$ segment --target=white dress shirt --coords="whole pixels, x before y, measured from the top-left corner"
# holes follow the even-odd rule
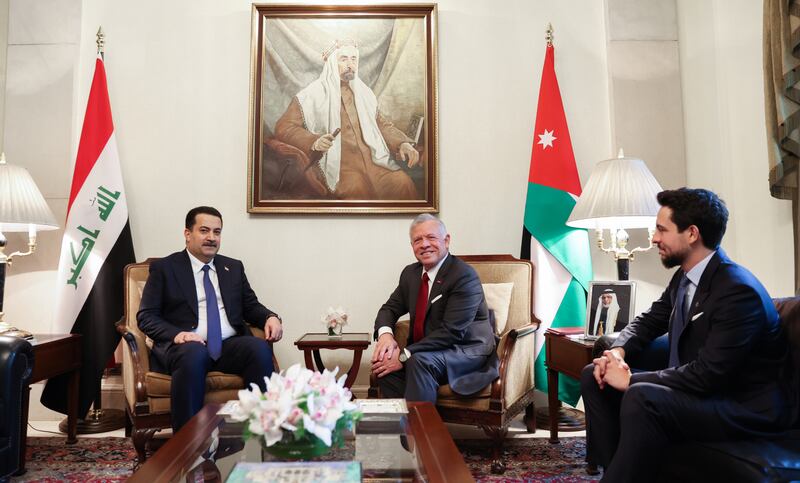
[[[187,250],[190,260],[193,272],[198,303],[198,325],[194,332],[198,334],[205,340],[207,340],[207,314],[205,290],[203,280],[204,276],[203,267],[205,264],[194,256]],[[221,336],[223,340],[236,334],[236,332],[229,322],[224,308],[224,304],[220,291],[217,274],[213,258],[208,264],[210,268],[209,273],[209,277],[215,291],[218,308],[220,314]]]
[[[691,269],[686,273],[686,277],[690,280],[686,290],[685,306],[686,308],[685,313],[689,313],[693,299],[701,278],[710,260],[717,251],[714,251],[699,262]]]

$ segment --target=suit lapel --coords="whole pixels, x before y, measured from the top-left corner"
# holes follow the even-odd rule
[[[231,306],[227,303],[230,297],[230,290],[231,286],[230,281],[230,271],[227,262],[219,256],[215,256],[214,263],[221,295],[224,307],[227,314],[227,308]]]
[[[410,316],[414,317],[416,313],[417,296],[421,285],[422,268],[422,264],[418,263],[411,273],[411,279],[409,285],[409,312]]]
[[[451,265],[453,260],[453,256],[449,254],[437,273],[435,280],[431,282],[433,284],[430,290],[426,310],[426,319],[432,304],[430,302],[442,293],[443,282]]]
[[[175,274],[179,285],[195,316],[198,316],[198,301],[193,270],[188,253],[184,250],[181,256],[176,260],[174,268]]]
[[[710,294],[711,281],[722,261],[727,260],[727,256],[720,247],[715,254],[710,260],[703,273],[687,313],[686,325],[688,325],[692,318],[698,311]]]

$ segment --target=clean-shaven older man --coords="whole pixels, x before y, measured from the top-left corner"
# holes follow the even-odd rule
[[[410,238],[413,251],[418,262],[407,266],[401,273],[398,286],[378,312],[375,323],[376,346],[372,359],[372,372],[377,375],[382,395],[391,398],[404,397],[408,400],[436,402],[438,386],[447,382],[455,393],[467,395],[479,391],[498,377],[498,363],[495,335],[490,323],[488,310],[479,278],[473,268],[449,253],[450,236],[440,219],[428,214],[421,214],[413,221],[410,228]],[[411,321],[407,345],[401,353],[393,334],[395,322],[406,313],[410,313]]]
[[[205,383],[207,372],[216,371],[242,375],[246,385],[254,383],[265,391],[265,378],[273,372],[272,351],[270,343],[282,339],[282,324],[278,315],[261,304],[249,284],[241,261],[219,255],[222,231],[222,215],[213,207],[199,206],[186,214],[184,235],[187,248],[152,263],[137,317],[139,327],[154,343],[151,362],[156,369],[172,374],[171,397],[173,431],[177,430],[202,408],[206,390]],[[264,330],[266,339],[254,337],[245,322]]]
[[[668,444],[690,440],[710,441],[779,434],[789,428],[797,413],[797,391],[779,381],[779,373],[787,365],[788,345],[780,326],[778,314],[765,288],[750,272],[730,260],[719,246],[726,228],[729,213],[721,199],[708,190],[683,188],[658,193],[659,209],[654,240],[665,268],[679,267],[666,290],[650,308],[625,327],[610,349],[583,370],[581,384],[587,415],[587,462],[604,466],[603,482],[649,482],[668,461],[663,458]],[[631,373],[629,366],[637,367],[637,358],[644,357],[654,339],[669,333],[669,355],[663,354],[660,370]]]

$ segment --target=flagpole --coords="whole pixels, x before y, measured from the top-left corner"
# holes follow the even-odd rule
[[[105,374],[97,380],[96,390],[92,407],[84,419],[79,419],[77,423],[77,434],[93,434],[117,430],[125,427],[126,421],[126,416],[123,410],[110,408],[102,409],[102,380]],[[104,61],[104,53],[105,35],[101,25],[96,34],[97,53]],[[66,432],[68,422],[68,418],[61,421],[59,428],[61,432]]]

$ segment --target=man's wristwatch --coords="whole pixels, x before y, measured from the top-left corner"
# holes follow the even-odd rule
[[[408,351],[405,349],[403,349],[399,355],[399,358],[398,358],[401,363],[405,363],[408,359],[409,358]]]

